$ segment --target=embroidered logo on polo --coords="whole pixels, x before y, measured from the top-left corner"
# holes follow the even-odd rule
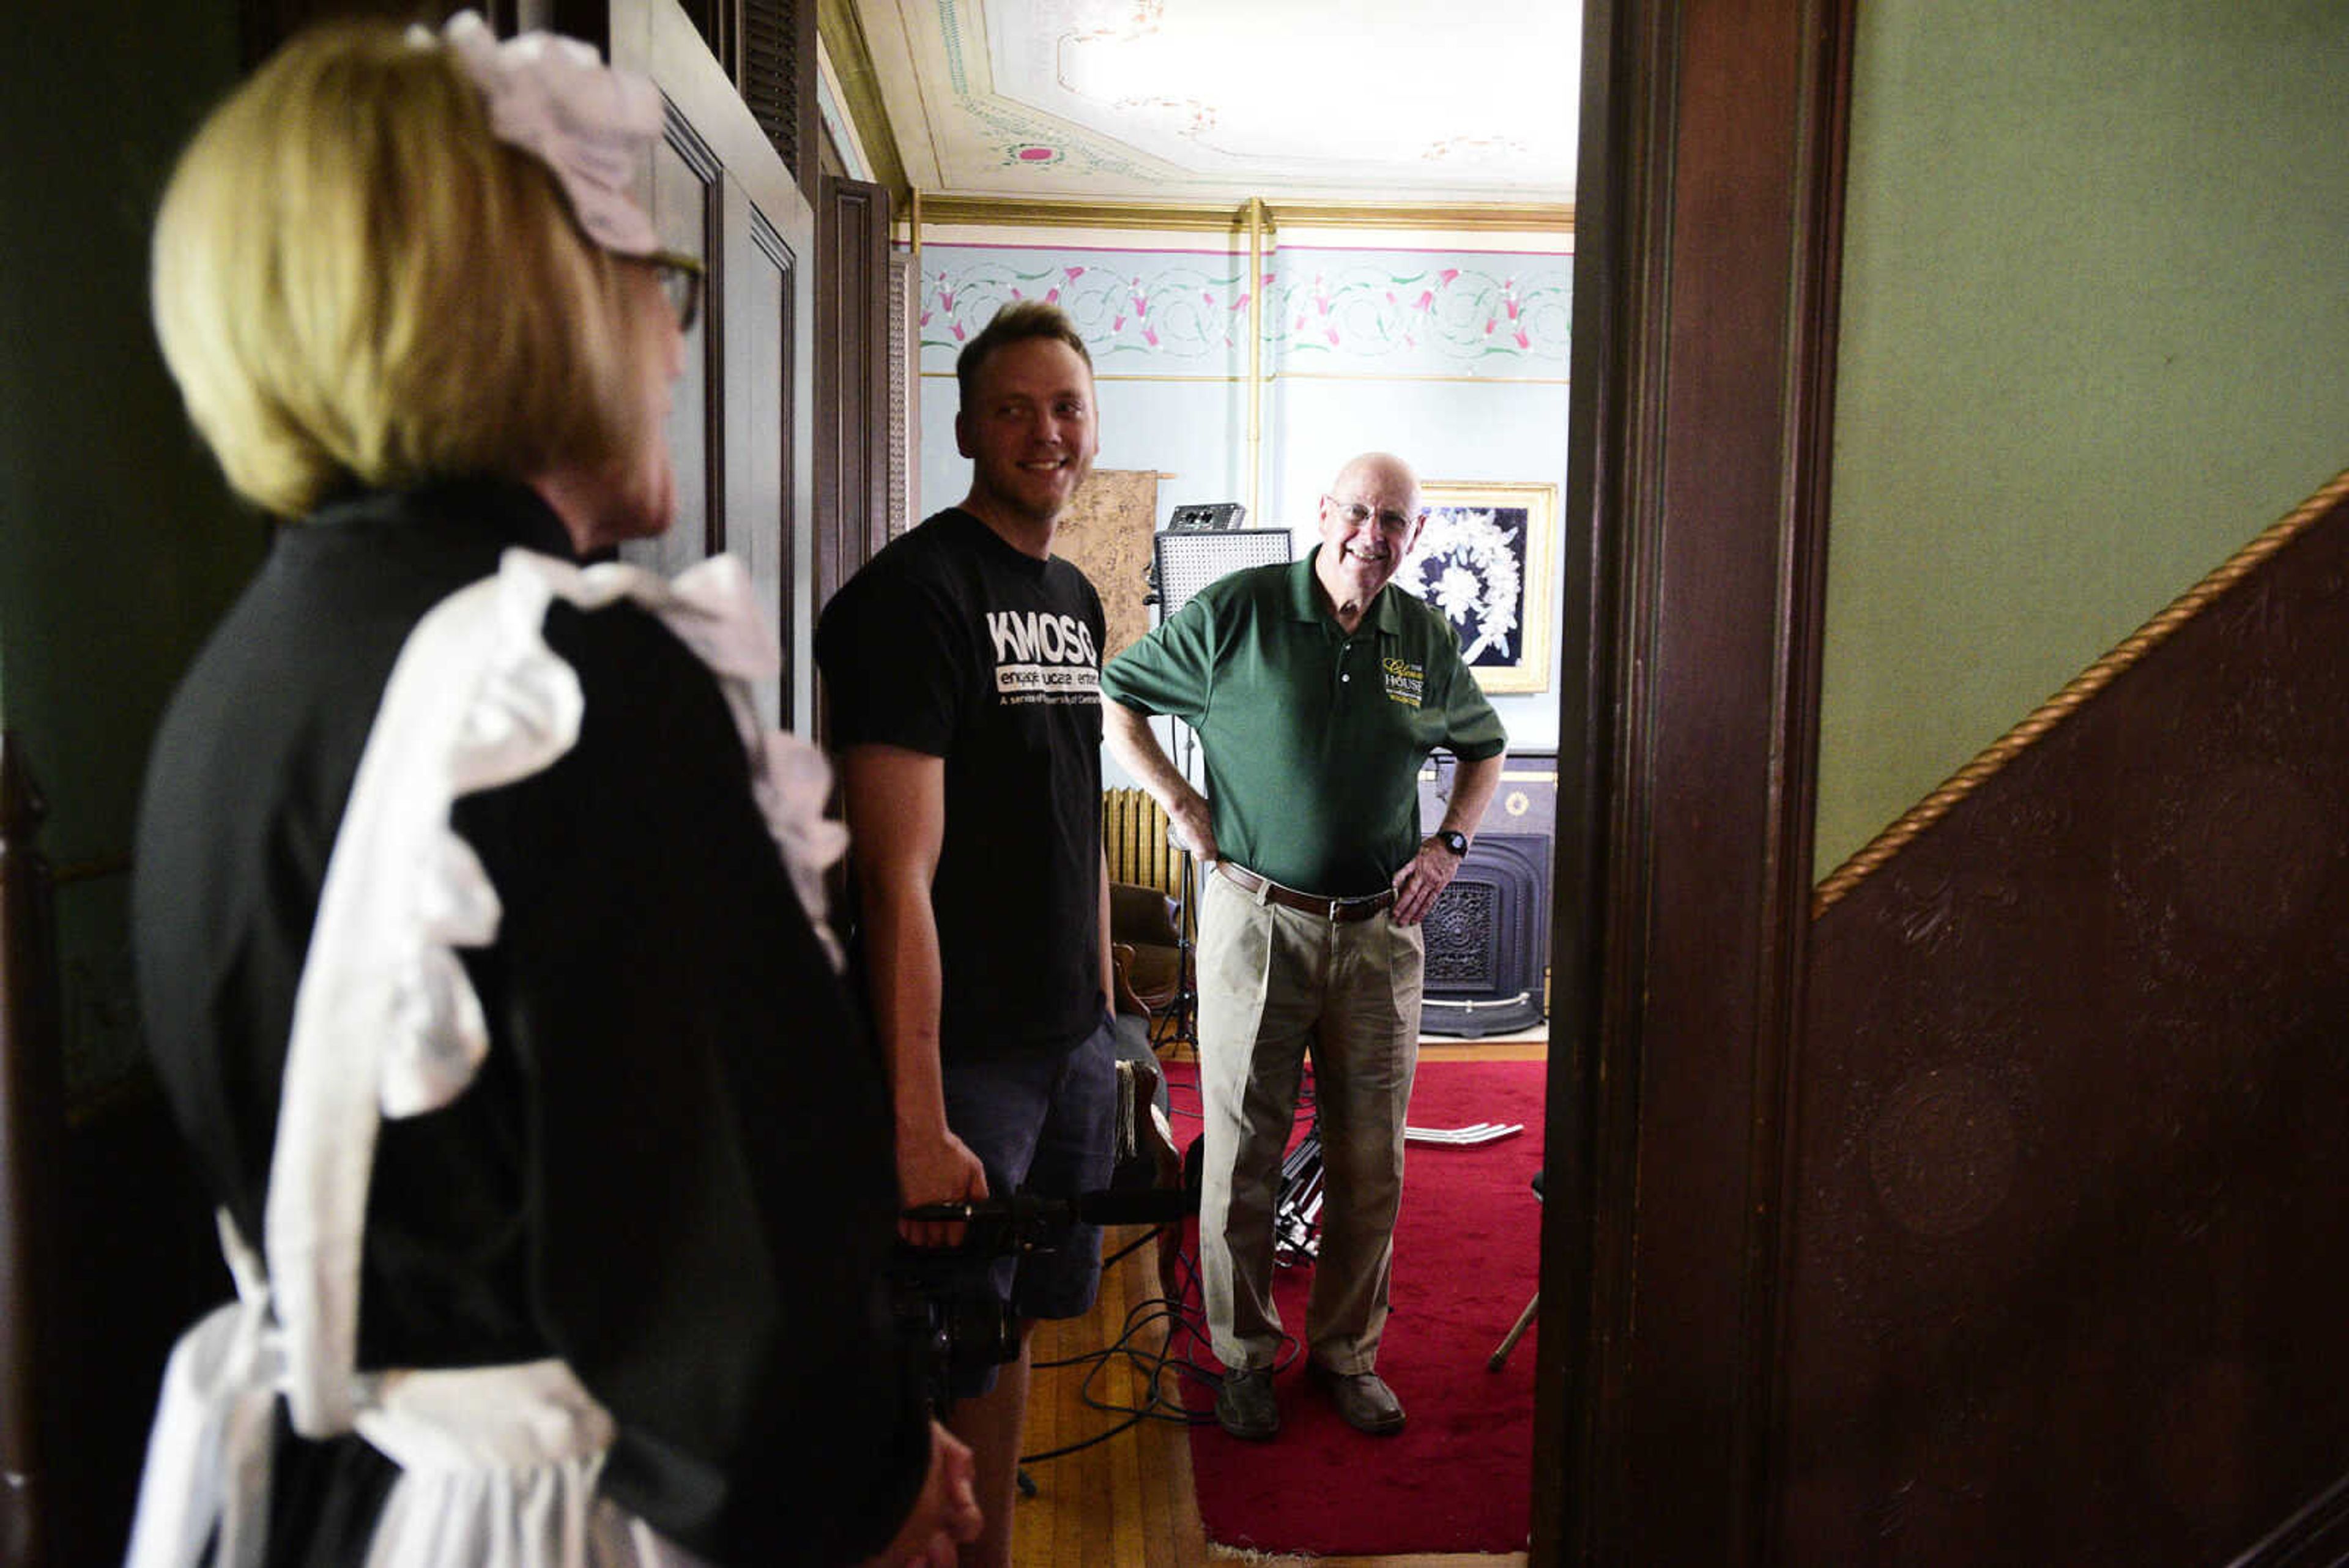
[[[995,686],[1003,705],[1095,703],[1099,701],[1099,655],[1090,628],[1074,617],[1034,611],[990,611],[986,618],[997,660]]]
[[[1389,657],[1382,660],[1386,694],[1390,701],[1415,709],[1422,705],[1424,679],[1423,667],[1398,657]]]

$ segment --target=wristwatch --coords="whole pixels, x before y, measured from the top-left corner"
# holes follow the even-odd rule
[[[1456,857],[1464,858],[1469,846],[1469,840],[1465,835],[1456,830],[1440,829],[1429,836],[1434,840],[1440,843]]]

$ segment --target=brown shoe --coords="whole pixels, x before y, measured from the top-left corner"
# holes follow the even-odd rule
[[[1310,1378],[1325,1389],[1339,1415],[1347,1424],[1366,1434],[1383,1436],[1399,1432],[1405,1421],[1403,1409],[1389,1386],[1373,1371],[1341,1375],[1315,1361],[1308,1363]]]
[[[1267,1441],[1276,1435],[1281,1423],[1270,1368],[1231,1368],[1224,1374],[1214,1408],[1216,1419],[1224,1431],[1237,1438],[1253,1441]]]

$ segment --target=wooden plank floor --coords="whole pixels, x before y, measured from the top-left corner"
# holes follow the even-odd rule
[[[1012,1550],[1016,1568],[1192,1568],[1208,1563],[1240,1562],[1278,1568],[1524,1568],[1526,1554],[1423,1554],[1359,1558],[1279,1556],[1213,1547],[1206,1540],[1195,1495],[1187,1429],[1174,1420],[1143,1419],[1103,1441],[1025,1467],[1039,1494],[1018,1502]],[[1119,1341],[1132,1312],[1160,1296],[1154,1246],[1144,1245],[1106,1271],[1095,1311],[1087,1318],[1040,1324],[1034,1342],[1035,1370],[1024,1449],[1037,1456],[1108,1431],[1128,1417],[1086,1403],[1086,1367],[1047,1367],[1050,1361],[1083,1357]],[[1163,1314],[1149,1314],[1151,1321],[1132,1337],[1138,1357],[1112,1357],[1092,1375],[1092,1398],[1123,1411],[1138,1408],[1147,1394],[1146,1363],[1164,1347],[1167,1324]],[[1547,1054],[1543,1041],[1471,1043],[1431,1039],[1423,1045],[1423,1060],[1538,1059]],[[1145,1233],[1137,1228],[1109,1231],[1104,1252],[1111,1255]],[[1179,1414],[1180,1394],[1172,1369],[1162,1374],[1162,1405]],[[1180,1144],[1195,1135],[1195,1122],[1176,1129]]]

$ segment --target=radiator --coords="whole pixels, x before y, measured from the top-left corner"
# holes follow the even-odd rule
[[[1180,896],[1180,854],[1169,840],[1168,819],[1147,792],[1137,787],[1112,788],[1103,792],[1102,830],[1110,877],[1114,880],[1156,888],[1172,896]]]

